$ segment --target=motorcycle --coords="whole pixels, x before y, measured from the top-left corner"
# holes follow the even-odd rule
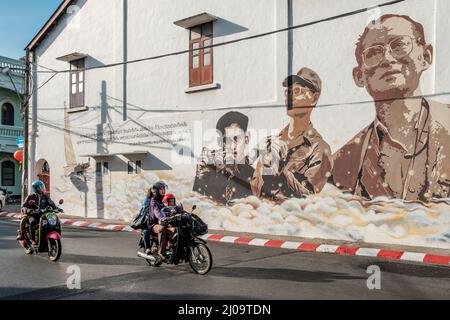
[[[26,233],[23,240],[18,241],[21,247],[24,248],[26,254],[29,255],[43,253],[47,253],[51,262],[56,262],[60,259],[62,252],[62,248],[61,223],[58,214],[64,211],[59,208],[54,210],[51,206],[44,209],[37,209],[28,214],[29,218],[26,227]],[[31,230],[31,219],[39,219],[39,223]],[[35,206],[34,200],[30,200],[28,204],[31,207]],[[62,205],[64,201],[60,200],[58,205]]]
[[[172,238],[172,242],[167,251],[165,261],[161,260],[157,253],[159,243],[157,235],[152,233],[150,237],[150,248],[151,252],[148,256],[144,251],[144,239],[142,234],[139,244],[142,251],[138,251],[138,257],[145,259],[150,266],[154,267],[158,267],[163,263],[170,265],[178,265],[181,263],[189,263],[193,271],[200,275],[205,275],[211,270],[213,262],[212,255],[207,245],[207,242],[199,237],[208,233],[208,227],[199,217],[192,213],[185,212],[181,214],[177,214],[171,217],[167,221],[168,227],[173,227],[176,231]],[[192,211],[197,207],[195,205]]]

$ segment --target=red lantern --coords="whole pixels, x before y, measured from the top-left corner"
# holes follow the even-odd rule
[[[19,150],[15,152],[14,155],[14,159],[20,162],[24,161],[23,160],[23,150]]]

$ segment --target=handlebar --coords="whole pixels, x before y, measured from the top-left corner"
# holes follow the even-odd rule
[[[46,209],[40,211],[47,212],[61,213],[65,211],[64,210],[60,208],[56,207],[58,208],[47,207]]]
[[[58,214],[59,213],[63,213],[64,211],[64,210],[60,208],[56,208],[48,207],[44,209],[27,209],[29,210],[33,211],[33,212],[42,214],[46,213],[51,212]],[[24,208],[26,209],[28,208]]]
[[[190,217],[190,213],[186,212],[182,213],[179,213],[174,215],[167,218],[164,222],[168,224],[173,223],[173,222],[181,220],[183,218],[188,218]]]

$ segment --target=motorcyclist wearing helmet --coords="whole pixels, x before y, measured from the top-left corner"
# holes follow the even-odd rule
[[[158,240],[159,244],[158,249],[158,254],[161,259],[165,260],[167,232],[167,228],[164,223],[167,218],[162,215],[160,211],[164,208],[164,204],[162,201],[166,193],[167,185],[163,182],[158,182],[153,185],[152,190],[153,196],[150,201],[150,207],[148,223],[148,229],[152,232],[158,235]]]
[[[185,212],[182,205],[177,205],[176,202],[176,197],[172,194],[166,194],[163,199],[162,201],[165,206],[161,211],[161,214],[166,217],[170,217],[177,214]]]
[[[35,210],[44,209],[48,207],[55,209],[59,209],[46,193],[45,185],[42,181],[38,180],[32,183],[32,193],[28,195],[21,207],[22,215],[22,219],[20,223],[20,229],[16,240],[24,240],[24,236],[26,232],[25,228],[28,221],[30,221],[32,230],[40,218],[39,215],[33,214]]]
[[[163,202],[165,206],[161,210],[161,215],[167,218],[171,217],[177,214],[180,214],[185,212],[183,206],[181,205],[177,205],[176,202],[176,197],[172,194],[166,194],[163,199]],[[173,237],[174,233],[175,235],[176,229],[172,227],[167,227],[167,239],[169,247],[173,246],[172,245],[172,241]]]

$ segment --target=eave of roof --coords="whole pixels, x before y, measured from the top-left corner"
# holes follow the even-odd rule
[[[45,37],[55,26],[60,17],[64,14],[66,10],[75,0],[64,0],[41,29],[27,46],[24,50],[29,50],[31,51],[37,47],[42,41]]]

